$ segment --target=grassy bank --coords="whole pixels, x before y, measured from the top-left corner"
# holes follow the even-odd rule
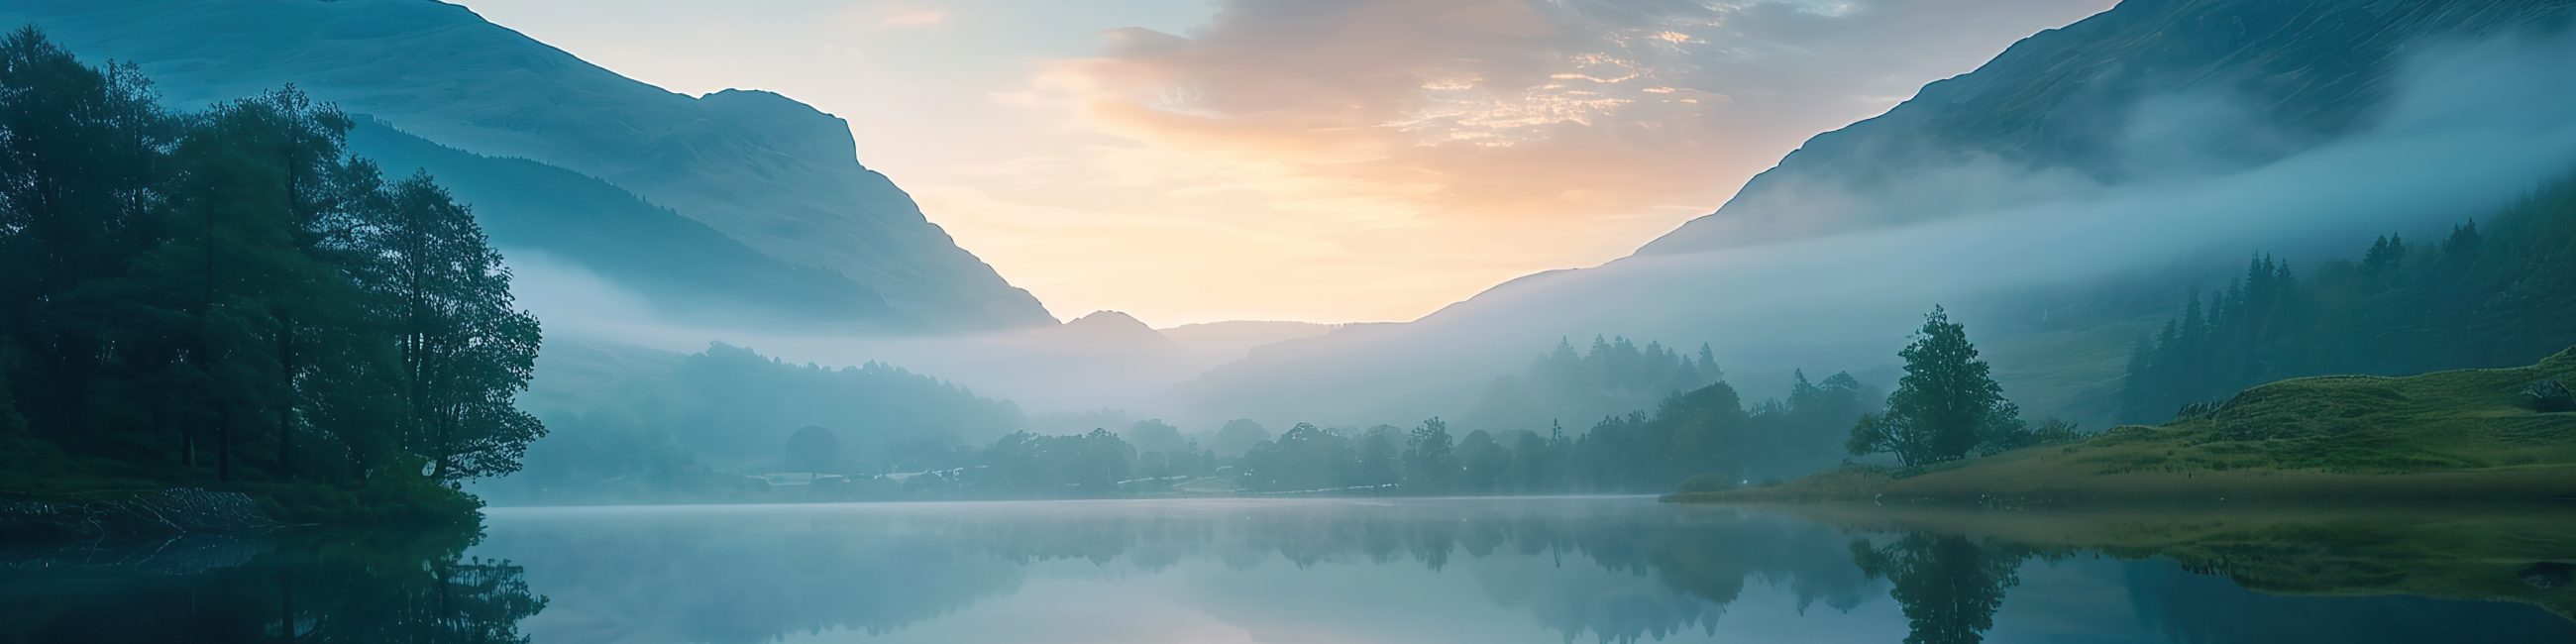
[[[2318,503],[2507,502],[2576,499],[2576,411],[2540,412],[2523,393],[2527,386],[2546,379],[2576,382],[2576,349],[2527,367],[2447,371],[2407,377],[2336,376],[2287,380],[2250,389],[2214,409],[2161,426],[2124,426],[2078,444],[2031,448],[1918,469],[1847,468],[1776,485],[1727,491],[1675,494],[1668,499],[1683,502],[1802,502],[1852,500],[2030,506],[2100,503]]]

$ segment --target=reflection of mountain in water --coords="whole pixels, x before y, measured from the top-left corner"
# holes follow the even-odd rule
[[[664,513],[603,511],[497,521],[486,548],[544,564],[529,572],[532,583],[557,599],[546,619],[597,626],[575,638],[686,640],[728,644],[764,642],[788,633],[843,629],[883,635],[1018,590],[1032,564],[1073,560],[1151,575],[1200,558],[1239,571],[1280,564],[1302,569],[1339,564],[1412,565],[1433,571],[1500,557],[1546,558],[1552,567],[1479,565],[1470,571],[1497,605],[1528,610],[1539,622],[1567,637],[1622,642],[1659,639],[1688,630],[1710,628],[1752,580],[1788,589],[1802,608],[1817,603],[1844,611],[1877,594],[1872,582],[1853,569],[1837,532],[1817,525],[1719,512],[1689,512],[1678,522],[1666,508],[1630,504],[1455,501],[1387,504],[1141,504],[1101,511],[1104,504],[1057,503],[881,506],[851,513],[775,514],[707,509]],[[591,524],[579,530],[557,530],[566,521]]]
[[[2369,513],[2095,514],[1799,510],[1800,516],[1661,505],[1638,499],[1340,499],[847,505],[529,510],[497,512],[470,557],[462,538],[424,543],[301,537],[264,543],[224,540],[0,550],[0,642],[423,642],[628,641],[745,644],[786,640],[1093,641],[1188,638],[1192,625],[1256,641],[1890,641],[1963,644],[1985,641],[2392,642],[2433,641],[2576,641],[2576,622],[2563,617],[2576,592],[2561,576],[2576,548],[2575,516]]]

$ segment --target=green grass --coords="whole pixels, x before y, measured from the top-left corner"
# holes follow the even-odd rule
[[[2576,382],[2576,348],[2527,367],[2446,371],[2407,377],[2334,376],[2287,380],[2249,389],[2209,414],[2155,427],[2125,425],[2078,444],[2040,447],[1944,464],[1905,476],[1864,470],[1829,473],[1769,488],[1675,495],[1672,500],[1701,502],[1859,499],[1954,502],[2020,506],[2107,501],[2257,502],[2506,501],[2576,498],[2576,412],[2541,413],[2528,408],[2520,394],[2526,385],[2547,377]]]
[[[2101,428],[2117,413],[2118,395],[2135,339],[2152,332],[2164,321],[2161,314],[2079,328],[2017,334],[2006,332],[1983,344],[1984,354],[1995,369],[1994,376],[2031,417],[2055,416]]]

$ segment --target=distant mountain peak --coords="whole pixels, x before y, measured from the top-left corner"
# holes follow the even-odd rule
[[[1156,332],[1151,326],[1124,312],[1112,310],[1099,310],[1065,323],[1066,327],[1075,327],[1109,329],[1129,329]]]

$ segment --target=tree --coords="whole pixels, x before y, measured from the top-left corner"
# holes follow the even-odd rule
[[[390,215],[378,224],[393,272],[388,284],[410,407],[404,441],[429,460],[431,477],[441,483],[516,472],[527,443],[544,434],[543,424],[513,405],[514,397],[526,388],[541,339],[536,318],[512,307],[510,275],[467,209],[422,173],[394,185]]]
[[[27,429],[25,421],[17,409],[11,387],[7,375],[8,370],[0,367],[0,437],[14,437],[24,433]],[[0,364],[5,364],[8,358],[4,345],[0,347]]]
[[[1243,455],[1256,444],[1273,438],[1272,433],[1255,421],[1248,419],[1236,419],[1226,423],[1209,439],[1208,447],[1219,457],[1238,457]]]
[[[784,464],[789,471],[824,473],[840,471],[842,446],[840,438],[830,429],[818,426],[809,425],[795,431],[786,442]]]
[[[1512,444],[1506,481],[1514,492],[1527,492],[1553,489],[1561,483],[1553,475],[1557,470],[1562,457],[1550,449],[1550,442],[1535,432],[1523,430],[1511,432]]]
[[[1388,425],[1377,425],[1363,432],[1357,440],[1357,477],[1353,484],[1362,485],[1387,485],[1402,483],[1404,468],[1402,446],[1407,438],[1403,429]]]
[[[130,65],[91,68],[29,26],[10,33],[0,44],[0,145],[0,277],[0,343],[16,345],[16,396],[31,427],[59,438],[100,431],[116,421],[92,417],[92,401],[112,376],[113,348],[138,322],[164,322],[167,311],[149,310],[139,298],[119,279],[136,256],[155,245],[166,179],[166,150],[179,133],[179,123],[154,104],[148,82]],[[173,354],[171,342],[129,344],[124,355],[137,371],[154,371]]]
[[[1129,442],[1140,452],[1152,452],[1168,455],[1179,454],[1187,448],[1187,442],[1178,428],[1159,419],[1136,421],[1122,437]]]
[[[1097,494],[1108,494],[1118,490],[1118,484],[1130,474],[1137,457],[1136,448],[1105,429],[1095,429],[1079,438],[1078,454],[1073,471],[1073,483],[1085,490]]]
[[[449,521],[446,509],[471,507],[464,495],[433,485],[366,485],[379,473],[442,481],[508,472],[541,426],[513,405],[533,366],[537,321],[510,306],[507,274],[474,221],[426,176],[389,188],[373,164],[347,154],[348,116],[289,87],[188,115],[166,114],[132,66],[89,67],[30,28],[0,38],[0,388],[31,436],[60,449],[184,483],[197,477],[358,485],[371,494],[428,493],[405,507],[427,511],[405,519]]]
[[[2031,554],[2026,547],[1983,543],[1963,537],[1914,532],[1882,547],[1858,540],[1850,545],[1854,564],[1867,576],[1891,581],[1891,592],[1911,624],[1906,644],[1973,644],[1981,641],[2009,590],[2018,584],[2018,568]]]
[[[1918,466],[1963,458],[1977,447],[1981,439],[2020,425],[2017,408],[2004,399],[1988,365],[1967,338],[1963,325],[1951,321],[1944,309],[1935,306],[1908,346],[1899,352],[1906,364],[1897,389],[1888,396],[1886,412],[1865,418],[1855,426],[1846,447],[1855,455],[1891,452],[1906,466]]]
[[[1731,385],[1721,382],[1686,393],[1670,397],[1659,407],[1653,426],[1668,438],[1660,450],[1660,462],[1651,463],[1662,470],[1658,487],[1700,474],[1715,473],[1735,474],[1740,472],[1739,461],[1750,460],[1743,452],[1755,446],[1749,440],[1749,416],[1743,411],[1741,397]]]
[[[1315,490],[1345,487],[1354,482],[1357,456],[1348,438],[1307,423],[1299,423],[1273,441],[1266,441],[1247,451],[1241,460],[1240,482],[1250,489],[1275,491]]]
[[[1490,493],[1501,489],[1506,476],[1511,471],[1512,454],[1489,433],[1483,430],[1474,430],[1469,433],[1457,444],[1457,457],[1464,490],[1478,493]]]
[[[1457,468],[1454,459],[1454,441],[1444,420],[1434,417],[1411,431],[1403,457],[1407,467],[1407,485],[1428,492],[1445,491],[1456,477]]]

